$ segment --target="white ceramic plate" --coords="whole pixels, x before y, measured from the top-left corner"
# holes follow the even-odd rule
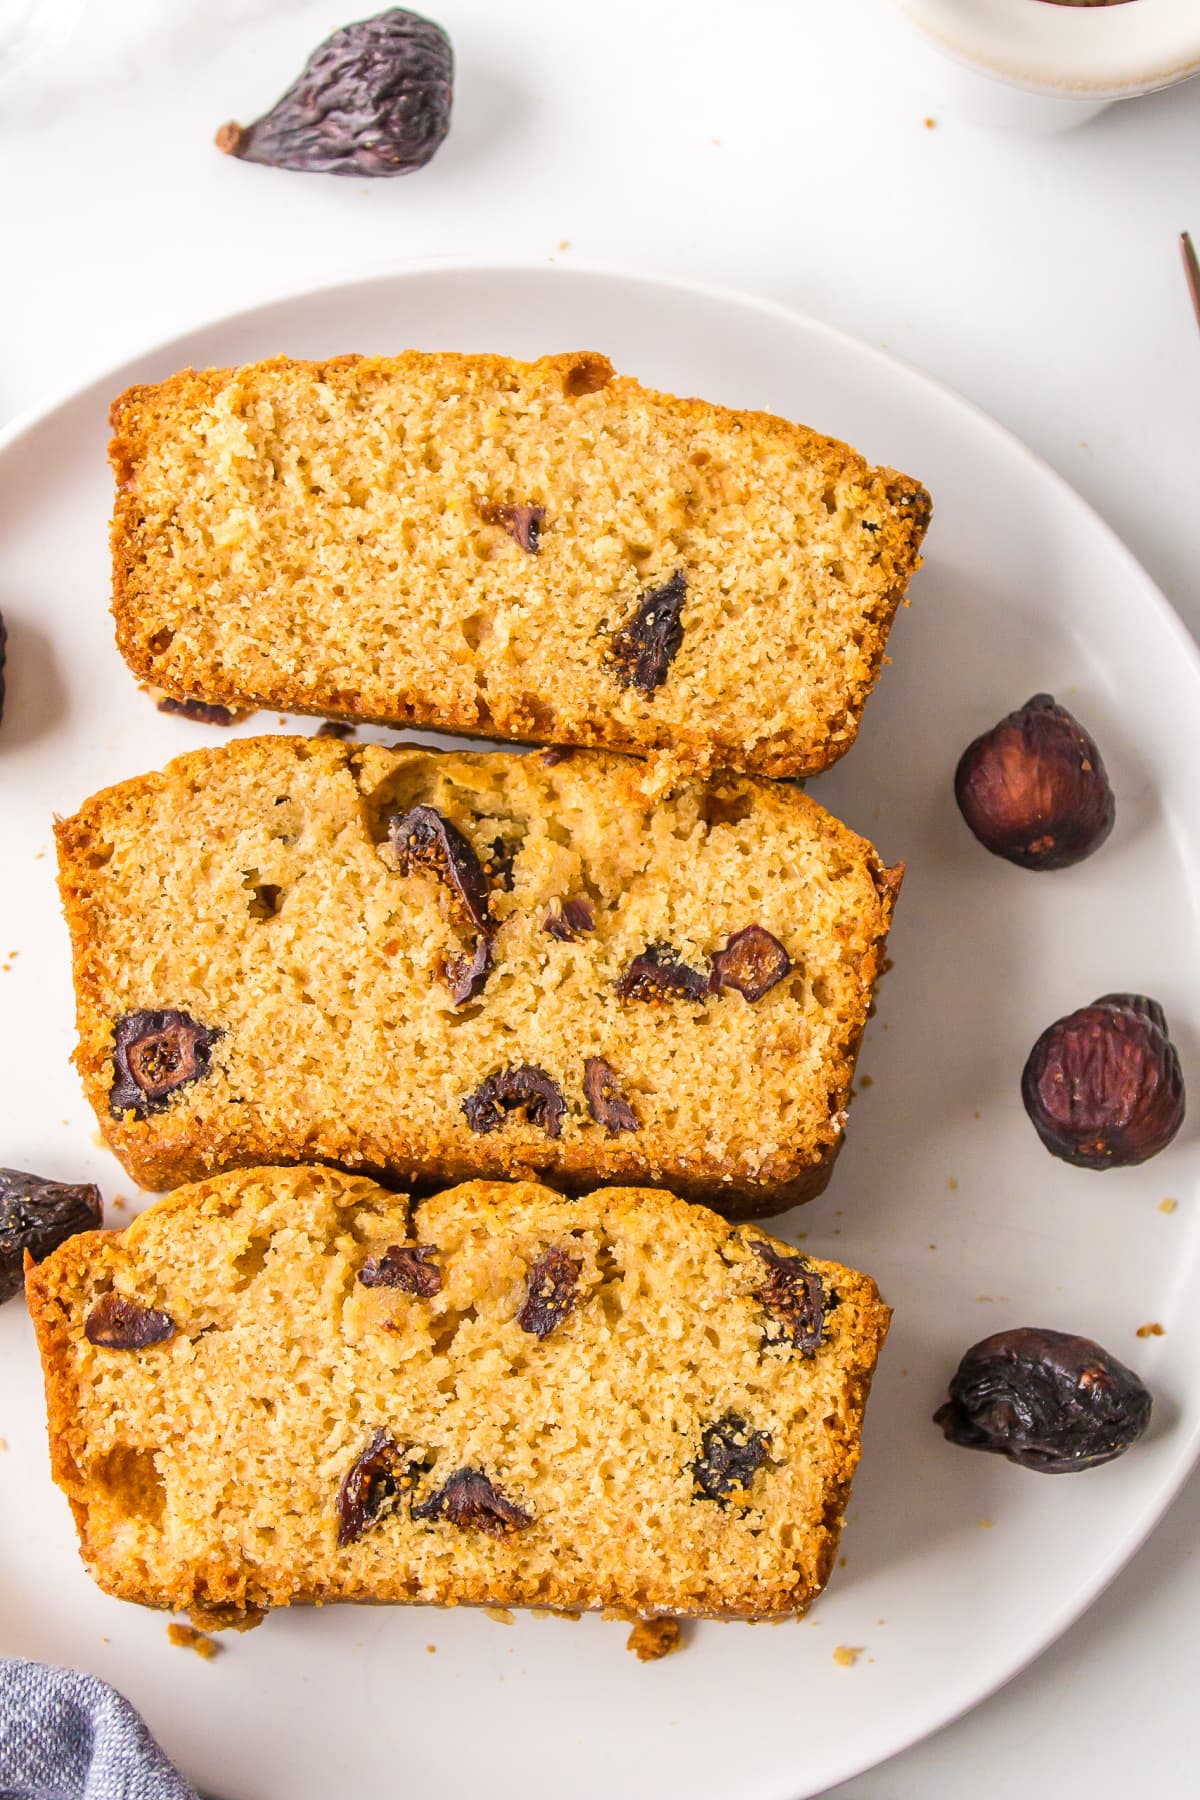
[[[1031,1042],[1051,1019],[1107,991],[1141,989],[1163,1000],[1188,1072],[1200,1080],[1196,943],[1200,673],[1192,643],[1147,578],[1089,509],[1026,450],[960,400],[879,353],[779,309],[736,297],[606,273],[438,268],[306,295],[222,321],[145,356],[0,439],[0,605],[10,621],[10,702],[0,734],[0,1162],[101,1183],[121,1224],[138,1197],[99,1143],[68,1063],[73,1037],[67,946],[54,892],[50,821],[93,791],[222,734],[156,713],[117,658],[108,621],[106,403],[119,389],[185,365],[418,346],[517,353],[596,347],[647,383],[804,419],[921,478],[936,498],[927,556],[855,750],[812,791],[909,869],[844,1154],[827,1195],[783,1221],[784,1233],[874,1273],[897,1314],[875,1389],[840,1569],[809,1620],[775,1628],[703,1624],[684,1653],[648,1667],[626,1654],[620,1623],[521,1619],[507,1629],[476,1613],[347,1608],[279,1613],[208,1665],[166,1644],[164,1617],[103,1598],[81,1571],[66,1503],[49,1483],[33,1340],[19,1300],[0,1320],[0,1649],[97,1671],[131,1696],[190,1777],[225,1800],[309,1800],[391,1790],[516,1797],[680,1794],[698,1800],[800,1800],[917,1740],[1001,1684],[1077,1616],[1139,1544],[1189,1469],[1200,1428],[1200,1295],[1195,1232],[1196,1130],[1142,1169],[1093,1175],[1049,1158],[1021,1111],[1017,1078]],[[991,1330],[1027,1322],[1090,1333],[1142,1372],[1157,1395],[1152,1431],[1124,1460],[1075,1478],[1049,1479],[946,1445],[929,1420],[962,1349]],[[987,855],[965,831],[951,797],[953,765],[969,738],[1041,688],[1073,706],[1101,743],[1119,802],[1116,832],[1100,853],[1072,871],[1034,876]],[[240,730],[275,730],[284,722],[263,714]]]

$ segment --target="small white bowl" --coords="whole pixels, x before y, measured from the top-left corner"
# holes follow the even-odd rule
[[[892,0],[893,5],[930,45],[950,60],[941,70],[943,88],[950,74],[949,103],[984,124],[1053,131],[1082,122],[1116,100],[1165,88],[1200,73],[1200,3],[1196,0],[1113,0],[1104,4],[1057,0]]]

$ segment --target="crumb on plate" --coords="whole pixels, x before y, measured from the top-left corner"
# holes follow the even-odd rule
[[[627,1639],[627,1649],[635,1653],[640,1662],[657,1661],[683,1648],[683,1636],[680,1621],[675,1618],[663,1616],[649,1619],[639,1620],[634,1623]]]
[[[170,1643],[174,1646],[191,1650],[203,1660],[212,1660],[220,1653],[222,1646],[218,1645],[210,1636],[192,1626],[180,1623],[172,1623],[167,1626],[167,1636]]]

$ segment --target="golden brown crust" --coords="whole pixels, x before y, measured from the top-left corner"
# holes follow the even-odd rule
[[[914,570],[930,515],[929,497],[916,481],[889,469],[873,469],[850,447],[762,412],[739,412],[644,389],[593,353],[551,356],[527,365],[497,357],[433,355],[410,351],[393,358],[340,357],[323,363],[297,363],[282,357],[240,370],[183,371],[157,386],[136,386],[113,402],[110,457],[118,483],[112,529],[114,618],[119,649],[135,675],[174,696],[233,706],[259,706],[399,726],[422,726],[488,736],[671,755],[680,768],[730,767],[779,778],[813,775],[836,761],[853,743],[864,703],[878,677],[893,619]],[[149,513],[138,479],[164,439],[249,385],[269,394],[272,381],[344,382],[348,374],[366,384],[381,382],[420,389],[461,378],[507,393],[523,382],[535,398],[552,388],[599,397],[633,419],[661,418],[677,433],[716,432],[735,442],[755,443],[823,473],[827,494],[876,514],[867,551],[853,543],[844,554],[878,570],[848,614],[841,654],[845,670],[815,716],[796,716],[755,733],[742,711],[728,708],[726,718],[689,703],[667,719],[661,699],[636,711],[599,704],[591,691],[574,700],[550,670],[543,684],[489,683],[489,655],[478,652],[473,683],[438,682],[435,692],[415,664],[410,678],[384,677],[377,659],[348,686],[334,674],[314,676],[301,637],[279,657],[255,656],[253,669],[235,646],[207,636],[204,655],[175,643],[163,609],[164,592],[147,559],[164,529],[174,542],[169,565],[178,575],[187,565],[171,516]],[[552,637],[564,598],[558,595],[537,617]],[[467,580],[474,552],[467,546],[457,559]],[[712,672],[699,678],[697,701],[712,689]],[[222,583],[207,576],[205,607]],[[582,576],[568,574],[564,593],[578,591]],[[591,372],[576,389],[568,385],[579,369]],[[678,555],[668,534],[662,554]],[[768,637],[775,627],[768,615],[761,628]],[[306,680],[297,680],[297,661],[306,665]]]
[[[485,1171],[514,1178],[546,1172],[567,1188],[650,1178],[740,1219],[779,1211],[822,1192],[841,1142],[854,1065],[902,871],[885,869],[872,849],[798,791],[744,776],[691,783],[654,806],[638,799],[633,763],[589,752],[548,772],[541,758],[390,752],[324,740],[267,738],[193,752],[157,773],[105,790],[57,827],[61,894],[74,952],[80,1078],[111,1147],[142,1186],[160,1190],[231,1167],[309,1162],[385,1174],[420,1192]],[[523,984],[500,1017],[488,986],[465,1021],[448,1012],[434,973],[397,982],[391,972],[402,939],[436,971],[433,934],[445,932],[436,884],[399,880],[370,842],[370,811],[399,783],[459,813],[464,792],[525,823],[513,894],[497,897],[496,967]],[[262,987],[264,1074],[247,1072],[227,1093],[198,1081],[161,1113],[112,1115],[114,1020],[131,1011],[177,1006],[185,986],[221,1012],[218,1063],[252,1048],[225,1007],[249,1007],[241,965]],[[657,935],[687,933],[708,949],[764,911],[786,937],[797,973],[752,1007],[735,994],[708,1002],[698,1026],[695,1007],[617,1005],[611,977]],[[290,831],[299,843],[313,820],[335,820],[336,848],[304,859],[285,879],[306,896],[283,941],[236,912],[248,862],[282,854],[271,831],[274,794],[299,794]],[[513,1121],[481,1138],[462,1124],[460,1099],[494,1068],[530,1060],[551,1070],[573,1107],[558,1139]],[[644,1129],[610,1137],[588,1120],[579,1085],[583,1054],[609,1055],[615,1042],[631,1079],[659,1072],[639,1099]],[[298,1084],[293,1023],[278,1011],[298,957],[327,970],[308,1016],[306,1054],[330,1071],[305,1114],[275,1102]],[[567,953],[550,946],[542,927],[548,895],[563,884],[590,882],[599,894],[595,933]],[[348,985],[393,1022],[346,1066],[333,1013]],[[780,891],[744,901],[745,871],[765,849]],[[368,1062],[391,1056],[396,1072],[377,1106],[375,1075],[357,1102],[351,1092]],[[607,840],[576,865],[556,832],[561,811],[585,844]],[[719,830],[695,822],[732,797],[738,821]],[[786,1133],[762,1128],[784,1109],[794,1121]],[[340,909],[323,897],[354,875]],[[652,832],[659,832],[658,862],[645,861]],[[170,892],[172,912],[158,919],[159,895]],[[205,842],[203,878],[191,848]]]
[[[891,1316],[868,1276],[808,1257],[829,1304],[821,1346],[809,1356],[763,1338],[759,1243],[786,1257],[791,1248],[656,1190],[608,1189],[569,1203],[536,1184],[473,1183],[426,1201],[412,1218],[405,1200],[360,1179],[303,1168],[231,1174],[167,1196],[120,1233],[81,1233],[30,1272],[26,1289],[44,1366],[52,1472],[71,1502],[88,1571],[114,1596],[191,1614],[209,1628],[248,1623],[270,1606],[338,1599],[755,1618],[805,1610],[833,1568],[871,1374]],[[420,1393],[434,1396],[434,1442],[448,1446],[437,1480],[464,1457],[495,1472],[534,1522],[500,1541],[402,1518],[339,1548],[336,1534],[338,1482],[381,1418],[425,1444]],[[719,1507],[693,1494],[689,1459],[706,1419],[744,1407],[766,1429],[771,1457],[743,1496]],[[529,1337],[510,1322],[531,1257],[568,1233],[584,1296],[555,1337]],[[168,1307],[177,1336],[140,1353],[93,1348],[82,1328],[96,1297],[112,1289]],[[409,1237],[432,1246],[445,1289],[430,1300],[355,1285],[366,1252]],[[597,1454],[630,1511],[619,1553],[591,1475]],[[303,1379],[273,1366],[276,1341],[302,1344]],[[464,1316],[474,1336],[458,1356]],[[577,1452],[574,1420],[589,1422]]]

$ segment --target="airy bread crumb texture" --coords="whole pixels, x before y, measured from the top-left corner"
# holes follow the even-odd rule
[[[871,1373],[890,1318],[869,1277],[797,1253],[661,1191],[604,1189],[571,1201],[535,1184],[470,1183],[411,1207],[365,1178],[301,1168],[240,1171],[180,1191],[154,1205],[123,1232],[77,1235],[28,1275],[28,1295],[45,1367],[53,1474],[73,1506],[86,1567],[106,1592],[217,1624],[244,1624],[262,1610],[301,1601],[368,1600],[763,1617],[804,1610],[832,1570]],[[825,1323],[816,1350],[799,1348],[772,1309],[759,1244],[819,1278]],[[84,1334],[92,1310],[114,1296],[169,1317],[173,1335],[140,1349],[105,1348]],[[542,1336],[524,1310],[548,1250],[570,1262],[572,1299]],[[439,1277],[434,1292],[363,1284],[391,1246],[420,1247]],[[391,1477],[366,1484],[357,1537],[345,1532],[347,1480],[382,1432],[395,1448]],[[507,1516],[436,1504],[453,1475],[482,1477]],[[757,1454],[723,1477],[706,1431],[732,1419]]]
[[[62,892],[74,948],[79,1030],[77,1065],[108,1142],[142,1186],[164,1188],[239,1164],[328,1161],[427,1186],[481,1174],[552,1173],[574,1187],[604,1179],[663,1182],[735,1213],[773,1212],[821,1190],[841,1141],[850,1082],[899,880],[870,847],[794,788],[738,775],[689,782],[654,804],[639,791],[634,760],[600,753],[453,755],[278,736],[234,741],[103,792],[58,827]],[[492,971],[470,1001],[456,1006],[445,969],[474,945],[447,882],[424,870],[400,874],[387,822],[419,804],[436,807],[492,870],[511,858],[511,875],[489,883]],[[208,1070],[143,1118],[114,1101],[114,1031],[123,1016],[173,1008],[215,1033]],[[665,944],[702,975],[729,938],[754,923],[774,934],[790,957],[790,973],[754,1002],[732,988],[697,1000],[622,998],[616,982],[646,948]],[[531,1064],[557,1084],[566,1105],[558,1136],[518,1109],[484,1136],[470,1128],[463,1102],[496,1072]],[[639,1127],[612,1133],[592,1115],[583,1083],[588,1058],[606,1062]],[[586,902],[592,922],[566,941],[545,928],[569,901]]]
[[[184,371],[160,385],[132,388],[114,403],[114,610],[119,648],[136,674],[178,697],[454,729],[474,734],[670,753],[681,766],[729,766],[782,777],[819,772],[851,745],[930,516],[930,499],[917,481],[870,465],[846,445],[765,413],[737,412],[644,389],[591,352],[525,363],[495,357],[405,353],[399,357],[267,362],[233,370]],[[622,685],[613,640],[648,593],[681,577],[686,586],[678,648],[657,688]]]

